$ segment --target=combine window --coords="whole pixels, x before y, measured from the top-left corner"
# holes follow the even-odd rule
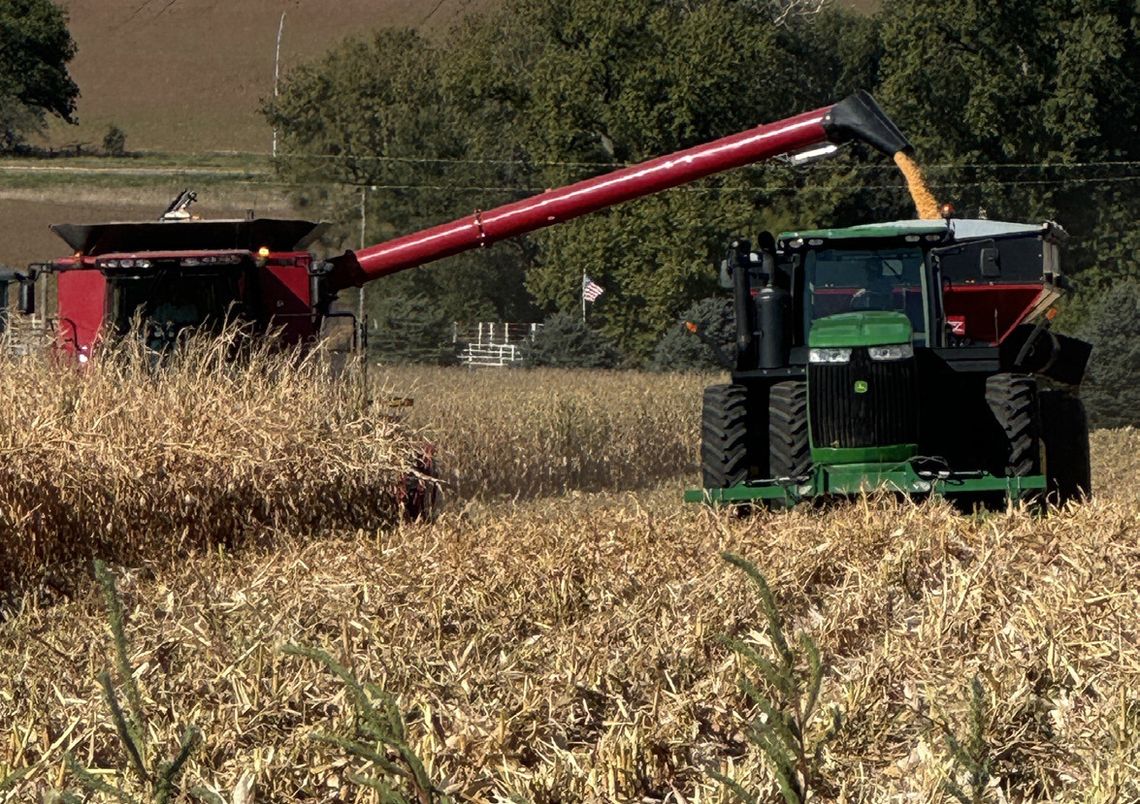
[[[240,274],[233,271],[222,273],[189,273],[175,269],[165,270],[159,269],[152,274],[109,277],[108,320],[113,321],[117,332],[122,335],[128,334],[137,317],[149,347],[162,348],[177,339],[183,331],[190,329],[220,330],[226,321],[241,313]]]
[[[822,248],[807,252],[805,263],[807,290],[804,307],[806,333],[814,320],[841,313],[868,310],[885,310],[905,313],[911,322],[916,345],[926,344],[927,320],[923,252],[918,248],[847,249]]]

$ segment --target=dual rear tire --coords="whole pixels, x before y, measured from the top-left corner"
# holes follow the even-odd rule
[[[755,452],[754,439],[750,437],[750,427],[755,427],[748,389],[744,385],[726,384],[711,386],[705,389],[702,402],[701,470],[704,488],[726,488],[746,482],[749,478]]]
[[[702,412],[701,468],[704,488],[728,488],[757,478],[801,478],[811,471],[811,460],[808,436],[807,397],[806,384],[801,381],[786,381],[772,385],[765,394],[761,390],[735,384],[709,386],[704,392]]]

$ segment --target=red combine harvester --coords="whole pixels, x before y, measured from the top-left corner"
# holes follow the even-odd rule
[[[319,336],[338,292],[384,276],[516,236],[737,167],[784,155],[800,162],[831,151],[842,142],[863,141],[890,155],[910,147],[903,136],[867,93],[859,92],[835,104],[551,191],[323,261],[306,250],[323,230],[322,224],[299,220],[195,220],[186,210],[194,195],[184,192],[159,221],[52,226],[74,254],[33,268],[58,275],[57,307],[60,345],[85,361],[104,334],[125,334],[137,319],[150,345],[160,348],[176,339],[182,331],[218,328],[234,318],[281,331],[288,342],[305,343]]]

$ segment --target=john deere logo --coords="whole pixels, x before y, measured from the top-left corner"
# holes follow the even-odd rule
[[[859,380],[854,383],[854,390],[856,394],[865,394],[868,390],[868,382],[861,380]]]

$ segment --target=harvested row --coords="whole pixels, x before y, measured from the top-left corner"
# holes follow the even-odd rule
[[[191,550],[263,539],[277,531],[302,533],[372,527],[397,516],[399,487],[412,455],[413,443],[382,410],[369,406],[354,385],[332,381],[316,357],[303,359],[244,344],[234,332],[228,341],[192,342],[163,368],[125,346],[82,368],[54,363],[49,356],[0,359],[0,560],[0,588],[10,596],[46,583],[48,589],[69,587],[73,572],[88,572],[92,555],[127,565],[185,554]],[[238,347],[249,352],[236,366],[226,359]]]
[[[286,644],[318,645],[396,697],[409,722],[409,740],[435,780],[463,801],[726,801],[708,772],[719,768],[749,787],[773,790],[768,768],[743,733],[751,709],[736,686],[743,666],[717,639],[736,634],[770,655],[756,594],[741,574],[717,558],[726,548],[753,560],[767,576],[792,631],[812,633],[829,665],[820,701],[843,712],[844,730],[824,754],[823,784],[848,801],[943,800],[942,783],[954,773],[943,729],[962,738],[971,730],[970,683],[977,676],[984,696],[980,727],[994,780],[1010,800],[1105,801],[1138,798],[1140,641],[1134,612],[1140,607],[1140,503],[1133,491],[1140,480],[1140,432],[1124,430],[1094,436],[1095,475],[1123,480],[1091,503],[1042,518],[1020,510],[982,518],[962,517],[939,501],[918,505],[881,500],[741,518],[677,504],[680,482],[634,495],[582,495],[516,504],[472,505],[435,523],[227,555],[212,553],[149,572],[124,571],[120,584],[154,744],[169,756],[184,725],[196,724],[206,740],[191,762],[186,781],[228,793],[245,773],[256,778],[260,800],[372,801],[348,776],[358,766],[339,750],[308,739],[316,731],[348,732],[352,718],[344,685],[314,663],[282,652]],[[0,630],[0,696],[13,738],[0,744],[0,767],[32,767],[17,793],[24,801],[71,778],[61,768],[65,748],[109,782],[125,777],[126,765],[94,676],[113,661],[101,602],[93,595],[71,603],[25,613]]]

